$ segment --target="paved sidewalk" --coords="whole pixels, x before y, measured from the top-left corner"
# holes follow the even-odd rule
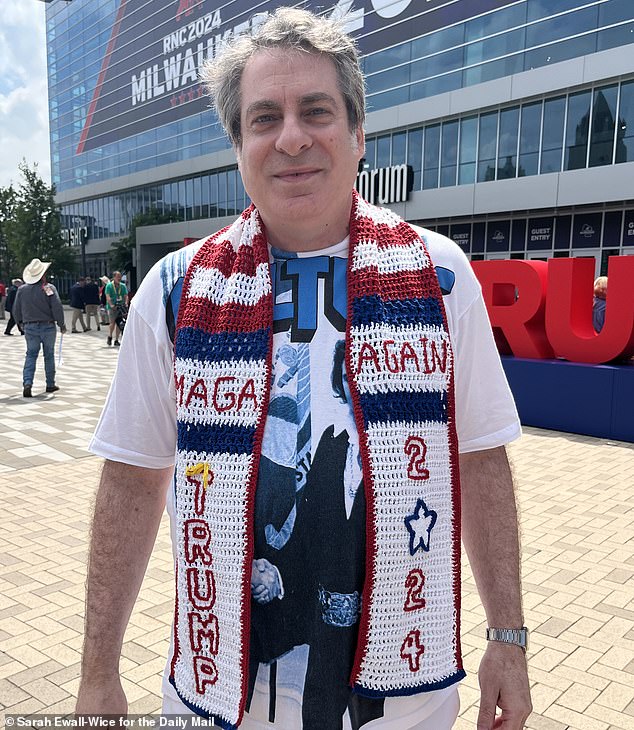
[[[116,363],[117,351],[106,346],[103,331],[64,336],[64,363],[58,372],[59,393],[44,395],[43,362],[38,361],[33,400],[21,398],[21,378],[24,350],[24,338],[0,336],[0,359],[3,376],[0,385],[0,501],[2,505],[0,540],[0,713],[70,713],[78,686],[88,525],[101,462],[86,450]],[[634,723],[634,445],[527,428],[524,439],[510,447],[522,510],[526,623],[533,628],[530,661],[535,711],[526,726],[535,730],[632,730]],[[121,667],[131,713],[156,713],[160,707],[160,678],[167,649],[173,602],[173,592],[168,527],[164,519],[150,566],[126,636]],[[462,709],[457,729],[475,728],[478,696],[476,670],[484,645],[484,618],[470,572],[465,565],[463,603],[463,645],[468,676],[461,689]]]

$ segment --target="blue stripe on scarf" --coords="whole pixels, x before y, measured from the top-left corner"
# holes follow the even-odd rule
[[[361,409],[363,413],[365,425],[383,422],[400,422],[404,421],[413,423],[430,422],[446,423],[448,418],[447,411],[447,393],[438,391],[418,392],[401,391],[397,392],[370,394],[360,394]]]
[[[378,294],[365,297],[354,298],[352,309],[352,326],[356,327],[366,325],[371,325],[381,322],[387,324],[401,326],[426,324],[424,325],[443,327],[443,314],[440,302],[434,298],[401,299],[382,301]]]
[[[197,328],[185,327],[178,330],[178,359],[189,358],[205,362],[235,361],[240,360],[245,361],[262,360],[266,359],[269,337],[269,328],[260,329],[253,332],[242,333],[238,332],[224,332],[211,334]]]
[[[253,451],[254,443],[255,427],[248,427],[225,424],[197,424],[178,422],[177,429],[178,447],[182,450],[193,451],[201,453],[249,454]]]

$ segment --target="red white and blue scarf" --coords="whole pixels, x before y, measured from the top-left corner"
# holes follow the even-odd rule
[[[366,532],[366,573],[356,655],[350,682],[356,692],[369,697],[402,696],[446,687],[464,677],[460,648],[460,509],[457,436],[455,427],[453,355],[440,287],[423,239],[393,212],[372,206],[353,193],[350,227],[346,364],[360,444],[367,505]],[[194,257],[186,274],[178,317],[175,350],[178,437],[175,482],[177,559],[174,651],[170,679],[184,703],[198,714],[213,718],[221,728],[236,728],[242,720],[247,694],[253,542],[254,497],[270,388],[273,304],[267,241],[258,211],[252,206],[232,225],[209,238]]]

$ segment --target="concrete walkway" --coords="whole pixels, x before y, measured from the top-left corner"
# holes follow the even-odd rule
[[[59,393],[44,394],[43,362],[39,360],[32,400],[21,398],[24,339],[0,335],[0,505],[0,713],[66,713],[72,711],[78,683],[82,636],[85,569],[90,514],[101,463],[86,450],[116,364],[117,350],[107,347],[103,331],[64,336],[63,363],[58,372]],[[523,439],[509,448],[515,471],[522,514],[526,623],[533,629],[530,661],[534,711],[526,726],[538,730],[633,730],[634,720],[634,445],[526,428]],[[165,519],[126,637],[121,666],[131,714],[159,712],[161,674],[167,649],[173,603],[173,584],[168,526]],[[462,709],[457,729],[475,728],[478,696],[476,671],[484,646],[484,617],[470,573],[465,563],[463,599],[463,644],[468,677],[461,689]]]

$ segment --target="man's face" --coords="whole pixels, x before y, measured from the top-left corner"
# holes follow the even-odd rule
[[[241,81],[241,121],[242,143],[237,152],[239,165],[246,190],[259,210],[273,244],[289,247],[283,233],[288,226],[303,230],[323,247],[340,241],[347,233],[351,202],[351,194],[364,148],[364,136],[360,127],[353,135],[349,128],[345,103],[337,82],[335,66],[330,59],[316,54],[276,49],[257,53],[247,63]],[[326,236],[313,235],[317,230],[329,232]]]
[[[122,277],[120,273],[118,271],[115,275],[114,273],[114,282],[118,285],[121,281]]]

